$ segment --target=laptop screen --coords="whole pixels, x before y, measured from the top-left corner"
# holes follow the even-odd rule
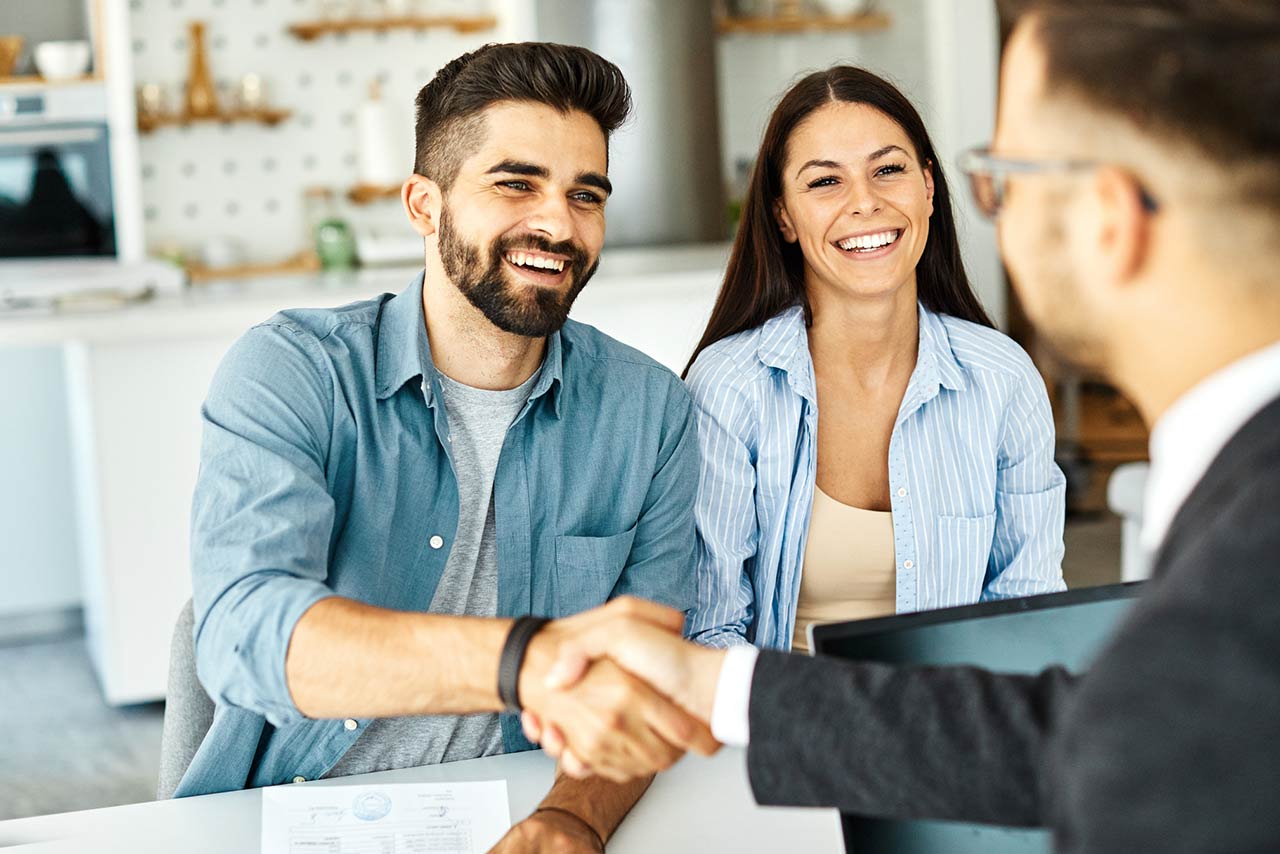
[[[860,621],[811,626],[810,647],[815,654],[896,664],[973,665],[1000,672],[1034,673],[1057,664],[1077,673],[1083,670],[1111,635],[1141,589],[1141,581]],[[936,821],[890,821],[845,815],[843,820],[847,852],[895,852],[902,854],[945,851],[951,854],[1048,854],[1052,849],[1049,831]]]

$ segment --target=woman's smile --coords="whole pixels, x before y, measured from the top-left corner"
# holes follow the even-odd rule
[[[902,243],[901,238],[906,229],[881,229],[875,231],[846,236],[830,242],[842,257],[855,261],[864,261],[882,258],[895,252]]]

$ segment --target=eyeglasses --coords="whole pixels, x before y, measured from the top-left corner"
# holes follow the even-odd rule
[[[959,163],[960,169],[969,179],[972,196],[983,215],[994,220],[999,214],[1006,195],[1009,176],[1078,172],[1096,169],[1104,164],[1092,161],[1052,159],[1038,160],[1004,158],[991,154],[989,147],[980,147],[966,151],[961,155]],[[1157,213],[1159,206],[1155,198],[1135,179],[1142,206],[1149,213]]]

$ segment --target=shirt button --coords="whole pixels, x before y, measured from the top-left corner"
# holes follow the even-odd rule
[[[348,731],[355,731],[358,727],[358,722],[353,719],[348,719],[344,721],[344,728]]]
[[[301,776],[295,776],[292,781],[294,783],[302,783],[306,781],[305,777]]]
[[[903,562],[903,566],[905,569],[909,569],[913,568],[914,564],[912,560],[908,559]]]
[[[430,538],[429,543],[432,549],[438,550],[442,547],[444,542],[442,537],[435,535]]]
[[[905,487],[900,487],[897,491],[897,495],[900,497],[904,497],[909,493]]]

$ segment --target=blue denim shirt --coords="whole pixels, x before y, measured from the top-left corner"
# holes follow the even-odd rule
[[[1054,422],[1043,380],[1022,348],[998,331],[919,307],[918,356],[891,433],[888,462],[896,571],[896,612],[901,613],[1065,590],[1062,574],[1065,480],[1054,460]],[[796,305],[754,328],[718,341],[701,353],[687,376],[697,407],[702,463],[701,484],[694,511],[699,533],[697,606],[687,626],[694,639],[712,647],[749,643],[765,648],[790,649],[816,481],[818,402],[803,310]]]
[[[425,334],[421,275],[407,290],[335,309],[286,311],[247,332],[224,357],[203,407],[204,437],[191,525],[197,673],[218,708],[211,728],[175,794],[184,796],[321,777],[365,729],[346,730],[342,720],[308,720],[296,709],[286,685],[285,656],[295,623],[317,600],[336,595],[391,609],[427,611],[447,560],[458,520],[457,485],[449,451],[449,425]],[[507,432],[493,487],[498,557],[498,615],[566,616],[629,593],[688,611],[693,604],[695,536],[692,508],[697,482],[697,443],[690,394],[667,368],[587,326],[571,321],[548,339],[545,359],[530,397]],[[515,717],[501,716],[505,750],[529,749]]]

